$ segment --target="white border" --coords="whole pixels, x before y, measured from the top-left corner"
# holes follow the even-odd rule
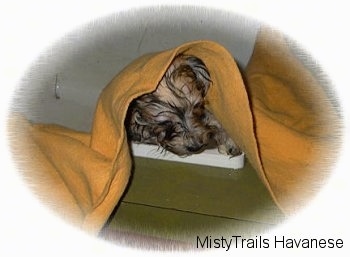
[[[0,183],[1,194],[0,243],[0,256],[28,256],[32,254],[39,256],[112,256],[124,254],[131,254],[140,250],[113,246],[90,237],[72,228],[49,213],[29,194],[16,174],[8,149],[5,134],[6,116],[13,89],[26,68],[39,53],[62,35],[95,18],[101,17],[119,10],[125,10],[131,7],[166,3],[174,5],[197,4],[195,0],[159,1],[119,1],[83,1],[23,1],[16,0],[12,1],[0,1],[0,12],[1,45],[0,52],[1,106],[0,110],[1,126],[2,165]],[[293,235],[297,238],[312,235],[323,237],[340,237],[345,240],[346,248],[341,251],[331,250],[326,252],[342,257],[349,242],[349,187],[349,139],[348,135],[349,117],[349,84],[348,69],[349,52],[348,25],[350,21],[346,1],[258,1],[217,1],[201,1],[201,5],[232,11],[256,18],[280,29],[295,39],[318,60],[333,82],[341,101],[346,129],[342,154],[334,167],[335,172],[316,200],[306,209],[269,234]],[[263,249],[263,254],[282,255],[310,255],[310,251],[276,251],[272,249]],[[156,253],[143,251],[143,255],[172,255],[173,253]],[[239,254],[239,249],[231,252],[231,254]],[[255,254],[261,254],[260,250],[251,252]],[[213,253],[203,252],[203,256]]]

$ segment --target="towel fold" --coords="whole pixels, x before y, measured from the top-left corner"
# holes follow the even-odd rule
[[[187,43],[173,49],[143,56],[134,61],[119,73],[104,89],[100,95],[96,109],[91,133],[83,133],[55,125],[33,124],[15,115],[10,120],[11,135],[16,135],[11,140],[15,155],[19,162],[21,171],[39,197],[54,209],[86,231],[96,234],[100,230],[121,198],[129,179],[131,167],[131,159],[124,127],[124,121],[129,104],[136,97],[153,91],[175,56],[181,53],[196,56],[206,64],[211,75],[212,83],[207,96],[208,106],[229,134],[243,150],[278,206],[287,213],[293,212],[304,200],[304,195],[312,191],[320,180],[321,162],[332,151],[329,147],[336,127],[327,124],[339,119],[329,97],[310,72],[293,54],[282,36],[268,30],[262,30],[259,34],[253,55],[248,66],[244,83],[240,72],[231,54],[219,44],[209,41],[197,41]]]
[[[265,183],[269,185],[270,191],[283,211],[288,214],[292,214],[304,207],[319,190],[329,176],[331,166],[334,162],[339,149],[341,125],[340,117],[336,103],[335,96],[321,73],[310,60],[302,61],[306,54],[299,51],[294,43],[287,39],[282,34],[267,28],[263,28],[258,35],[252,56],[245,72],[247,89],[252,108],[256,136],[263,170],[258,171]]]

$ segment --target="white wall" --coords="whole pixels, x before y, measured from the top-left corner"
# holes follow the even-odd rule
[[[233,55],[240,66],[244,68],[250,57],[259,25],[256,21],[221,11],[187,7],[161,7],[163,8],[135,10],[97,20],[62,37],[58,42],[49,49],[43,49],[42,55],[35,60],[24,76],[21,84],[15,95],[13,108],[22,112],[30,119],[36,122],[55,123],[79,130],[89,131],[92,122],[95,106],[99,93],[118,72],[134,59],[146,53],[159,51],[173,47],[188,41],[202,39],[213,40],[225,46]],[[60,98],[56,98],[55,93],[56,75]]]

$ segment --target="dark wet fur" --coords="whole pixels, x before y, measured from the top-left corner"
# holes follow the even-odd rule
[[[224,130],[220,124],[205,106],[205,97],[211,83],[210,75],[204,63],[199,59],[193,56],[179,55],[174,60],[158,85],[156,90],[152,93],[143,95],[132,102],[129,109],[125,125],[129,139],[133,141],[149,144],[154,144],[160,146],[166,150],[181,156],[185,156],[201,152],[206,149],[218,147],[219,151],[232,156],[240,154],[240,150]]]

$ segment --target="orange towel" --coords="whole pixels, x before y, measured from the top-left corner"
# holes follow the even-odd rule
[[[247,72],[247,86],[243,82],[240,71],[230,53],[217,43],[208,41],[199,41],[187,43],[170,50],[143,56],[131,63],[112,80],[101,93],[96,110],[91,133],[83,133],[55,125],[31,124],[24,119],[18,118],[11,119],[10,130],[13,136],[12,145],[22,171],[38,195],[55,210],[88,232],[98,233],[119,201],[128,182],[131,168],[131,160],[124,127],[124,120],[129,103],[136,97],[154,90],[174,57],[180,53],[194,55],[202,59],[209,69],[213,83],[208,93],[209,108],[241,147],[278,205],[288,213],[301,201],[299,197],[299,185],[308,186],[314,175],[308,167],[318,162],[319,154],[323,153],[324,139],[328,141],[333,129],[326,126],[319,129],[318,111],[326,112],[335,119],[336,115],[327,96],[310,73],[293,56],[281,38],[272,42],[266,38],[266,33],[261,33]],[[308,97],[316,97],[322,104],[311,105],[311,110]],[[305,96],[303,92],[311,89]]]
[[[316,70],[313,63],[309,63],[310,69],[301,61],[297,54],[297,50],[294,44],[275,31],[265,28],[258,35],[253,54],[246,70],[246,85],[252,107],[260,156],[263,168],[260,172],[282,210],[289,214],[293,213],[306,205],[309,201],[322,186],[324,179],[328,177],[331,166],[334,162],[339,147],[341,127],[340,116],[335,98],[326,82]]]

